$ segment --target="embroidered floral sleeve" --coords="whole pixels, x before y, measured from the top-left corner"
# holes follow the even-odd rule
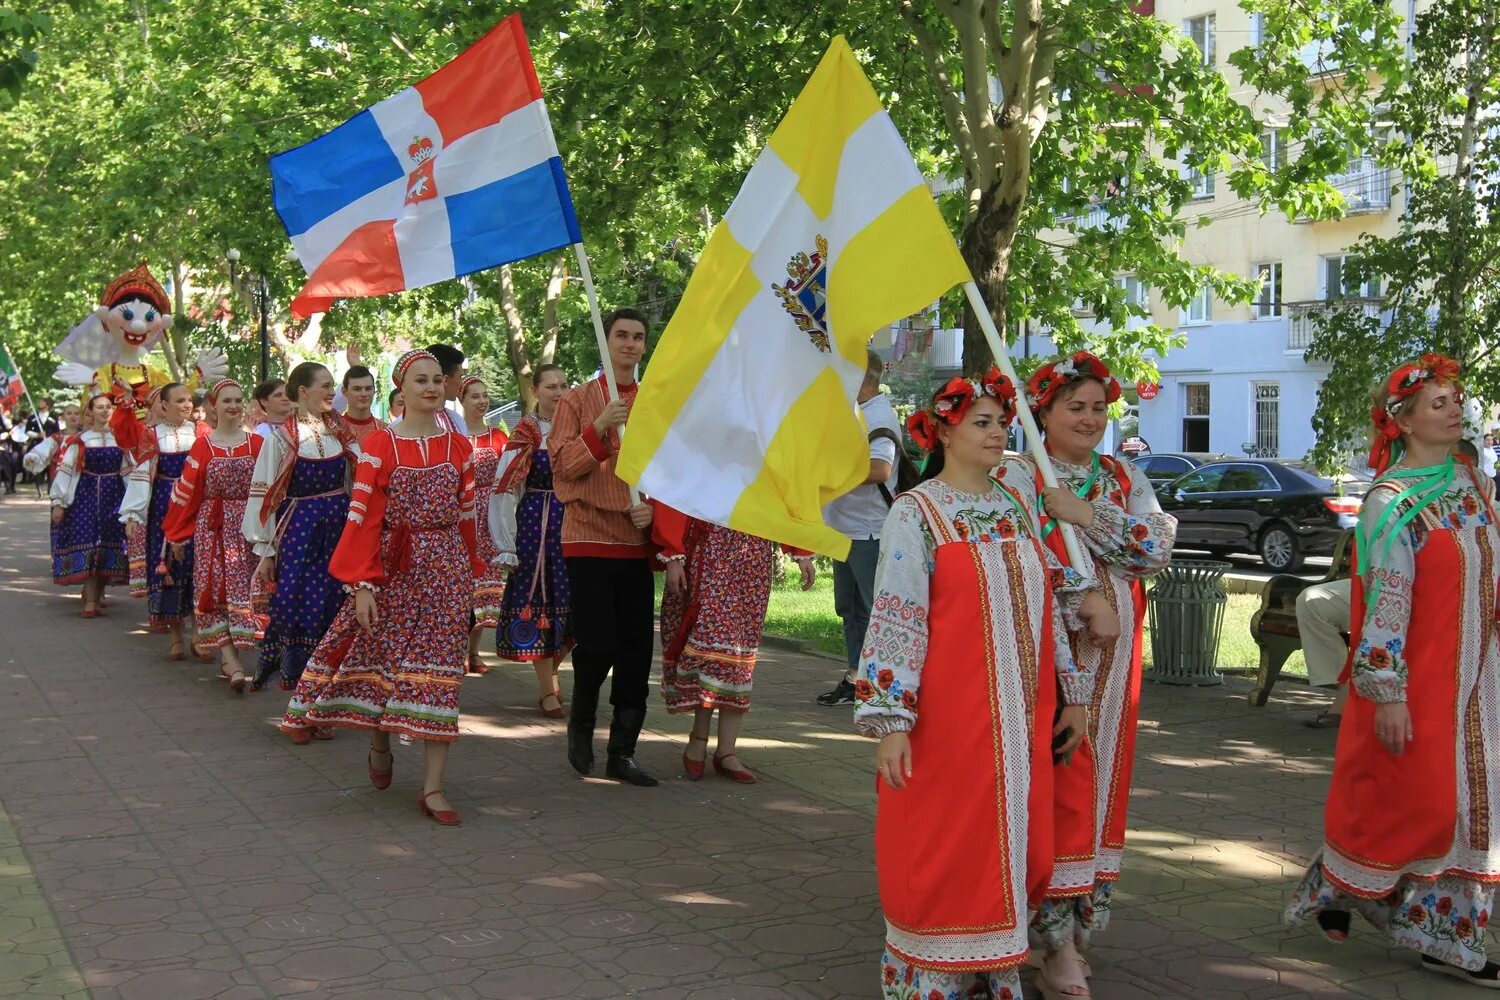
[[[276,515],[274,510],[262,524],[261,515],[267,493],[277,476],[286,447],[277,431],[273,428],[262,440],[253,471],[249,497],[242,520],[242,532],[247,541],[251,542],[255,554],[261,557],[276,556],[275,540],[277,527]]]
[[[67,446],[57,468],[49,489],[49,497],[52,506],[66,508],[71,506],[75,496],[79,475],[76,467],[81,464],[80,445],[75,443]]]
[[[1407,665],[1404,654],[1415,572],[1416,530],[1409,525],[1392,538],[1388,534],[1372,537],[1381,514],[1394,497],[1391,489],[1377,487],[1365,498],[1360,517],[1365,536],[1370,537],[1367,568],[1363,581],[1366,595],[1370,595],[1378,584],[1379,590],[1373,602],[1367,601],[1359,645],[1353,654],[1351,677],[1354,686],[1361,696],[1378,703],[1406,701]]]
[[[1071,705],[1092,703],[1095,678],[1092,672],[1074,660],[1069,633],[1084,631],[1085,624],[1077,615],[1085,593],[1093,588],[1094,581],[1063,564],[1047,546],[1041,547],[1051,577],[1053,593],[1051,630],[1054,646],[1054,662],[1064,703]]]
[[[1176,518],[1163,512],[1147,476],[1127,463],[1122,462],[1130,485],[1128,497],[1115,476],[1106,469],[1089,497],[1094,514],[1093,524],[1081,532],[1085,544],[1097,558],[1133,577],[1146,578],[1161,572],[1170,562],[1177,525]]]
[[[875,738],[912,729],[916,723],[920,678],[928,643],[929,586],[933,568],[933,546],[916,501],[908,495],[897,498],[882,527],[873,603],[861,661],[861,674],[856,683],[855,723],[860,734]]]

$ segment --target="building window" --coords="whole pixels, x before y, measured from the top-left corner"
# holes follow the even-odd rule
[[[1211,450],[1209,446],[1210,434],[1210,387],[1208,383],[1187,383],[1182,386],[1184,393],[1184,407],[1182,441],[1182,451],[1187,452],[1207,452]]]
[[[1184,164],[1183,172],[1191,188],[1190,199],[1194,200],[1214,197],[1215,191],[1215,174],[1210,171],[1204,171],[1201,167]]]
[[[1261,158],[1269,170],[1274,171],[1279,170],[1287,164],[1287,156],[1285,136],[1285,130],[1280,128],[1268,127],[1261,134],[1262,149]]]
[[[1255,436],[1256,455],[1262,458],[1275,458],[1280,454],[1279,439],[1279,403],[1280,395],[1278,383],[1256,383],[1254,388]]]
[[[1138,307],[1145,315],[1136,315],[1132,313],[1127,317],[1126,329],[1138,329],[1148,324],[1151,320],[1149,309],[1149,286],[1133,274],[1117,276],[1114,284],[1123,289],[1126,305]]]
[[[1266,37],[1266,16],[1264,12],[1259,11],[1251,13],[1250,24],[1250,47],[1259,47],[1264,44]]]
[[[1282,266],[1280,261],[1256,264],[1256,275],[1260,283],[1260,287],[1252,307],[1254,318],[1258,320],[1276,318],[1282,316]]]
[[[1325,301],[1332,301],[1343,298],[1379,298],[1381,294],[1379,278],[1373,276],[1361,281],[1355,281],[1346,274],[1347,255],[1333,255],[1322,257],[1319,278],[1320,298]]]
[[[1215,37],[1215,14],[1207,14],[1184,21],[1183,31],[1195,45],[1201,55],[1203,65],[1212,67],[1215,63],[1216,48]]]
[[[1187,306],[1180,308],[1180,325],[1202,325],[1212,322],[1212,306],[1213,292],[1211,286],[1205,284]]]

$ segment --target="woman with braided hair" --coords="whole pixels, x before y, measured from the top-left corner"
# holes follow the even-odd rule
[[[1148,478],[1129,464],[1096,451],[1109,422],[1108,407],[1120,397],[1121,387],[1102,360],[1085,351],[1041,365],[1029,382],[1029,397],[1060,485],[1044,489],[1039,469],[1029,455],[1023,458],[1043,499],[1042,537],[1059,559],[1067,559],[1058,521],[1076,525],[1101,593],[1122,620],[1122,636],[1109,644],[1096,644],[1078,633],[1071,636],[1073,657],[1095,677],[1087,738],[1065,768],[1051,763],[1054,792],[1054,856],[1051,881],[1030,932],[1032,946],[1042,952],[1041,981],[1049,996],[1087,997],[1089,968],[1079,951],[1108,924],[1114,883],[1119,879],[1131,782],[1141,679],[1146,579],[1166,568],[1172,553],[1177,521],[1162,511]]]
[[[306,361],[292,369],[285,388],[296,410],[269,430],[257,459],[241,529],[259,558],[256,574],[262,587],[271,592],[270,617],[261,646],[259,667],[251,689],[259,690],[279,671],[282,690],[294,690],[313,648],[321,641],[341,603],[340,585],[329,573],[328,565],[346,519],[349,502],[349,483],[358,451],[352,434],[333,411],[334,381],[323,365]],[[318,730],[315,738],[332,738],[332,730]]]
[[[1500,767],[1500,690],[1493,681],[1500,664],[1496,617],[1500,545],[1490,480],[1452,452],[1465,434],[1459,364],[1446,356],[1429,354],[1392,372],[1372,393],[1374,441],[1369,463],[1379,475],[1364,501],[1356,534],[1356,573],[1353,584],[1348,703],[1344,709],[1325,814],[1325,843],[1297,888],[1287,914],[1290,923],[1314,920],[1327,937],[1340,942],[1349,935],[1352,913],[1359,912],[1392,944],[1420,951],[1422,967],[1488,988],[1500,988],[1500,963],[1488,959],[1485,938],[1500,873],[1500,802],[1495,789]]]
[[[472,448],[466,436],[439,422],[445,396],[442,368],[427,351],[409,351],[398,360],[392,374],[408,406],[403,423],[365,438],[346,525],[329,568],[349,594],[328,632],[313,655],[283,718],[282,730],[302,743],[313,726],[347,727],[371,731],[368,775],[376,790],[390,787],[394,768],[390,736],[425,743],[425,770],[419,809],[440,825],[458,825],[461,819],[444,795],[444,775],[450,744],[458,738],[458,694],[465,673],[473,577],[484,569],[477,559]]]
[[[1084,737],[1094,678],[1073,660],[1068,629],[1088,627],[1103,642],[1119,631],[1109,606],[1078,573],[1065,569],[1041,540],[1037,492],[1027,467],[1006,462],[1007,431],[1017,409],[1014,386],[994,368],[980,380],[952,379],[907,424],[912,438],[931,454],[922,484],[896,498],[882,529],[874,600],[856,688],[855,722],[861,734],[879,739],[875,852],[880,893],[887,924],[882,996],[888,1000],[958,995],[983,987],[991,997],[1020,997],[1019,968],[1027,960],[1027,915],[1046,889],[1052,861],[1051,759],[1072,754]]]
[[[252,648],[262,627],[252,608],[252,583],[256,567],[253,549],[241,530],[254,470],[264,439],[243,429],[244,395],[240,383],[227,377],[210,385],[203,402],[212,418],[214,433],[198,438],[188,454],[182,476],[178,479],[163,530],[177,560],[182,560],[190,543],[195,553],[194,604],[199,649],[220,649],[220,674],[236,695],[243,692],[247,682],[238,652]]]

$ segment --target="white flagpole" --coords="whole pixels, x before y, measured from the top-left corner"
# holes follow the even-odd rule
[[[620,397],[609,353],[595,286],[593,280],[587,254],[583,242],[573,244],[587,298],[601,358],[601,368],[606,381],[609,401]],[[640,502],[639,494],[633,486],[628,488],[632,507]]]
[[[40,414],[30,396],[29,390],[7,343],[2,345],[11,368],[21,380],[22,389],[32,414],[37,420],[39,430],[45,440],[46,433],[42,425]]]
[[[963,285],[969,303],[978,320],[998,365],[1016,388],[1018,415],[1024,431],[1028,449],[1037,463],[1045,485],[1052,488],[1059,485],[1054,466],[1044,446],[1041,434],[1034,420],[1025,386],[1016,373],[1005,342],[1001,339],[989,309],[972,278]],[[1091,565],[1085,558],[1072,524],[1058,521],[1070,563],[1079,572],[1088,576],[1091,572]]]

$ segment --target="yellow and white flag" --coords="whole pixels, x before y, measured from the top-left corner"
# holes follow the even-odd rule
[[[698,518],[787,544],[845,558],[850,542],[823,522],[821,507],[864,482],[869,472],[869,445],[855,400],[865,370],[867,343],[878,328],[926,307],[970,275],[916,165],[843,36],[838,36],[756,161],[722,223],[715,230],[650,361],[624,435],[617,473],[645,493]]]

